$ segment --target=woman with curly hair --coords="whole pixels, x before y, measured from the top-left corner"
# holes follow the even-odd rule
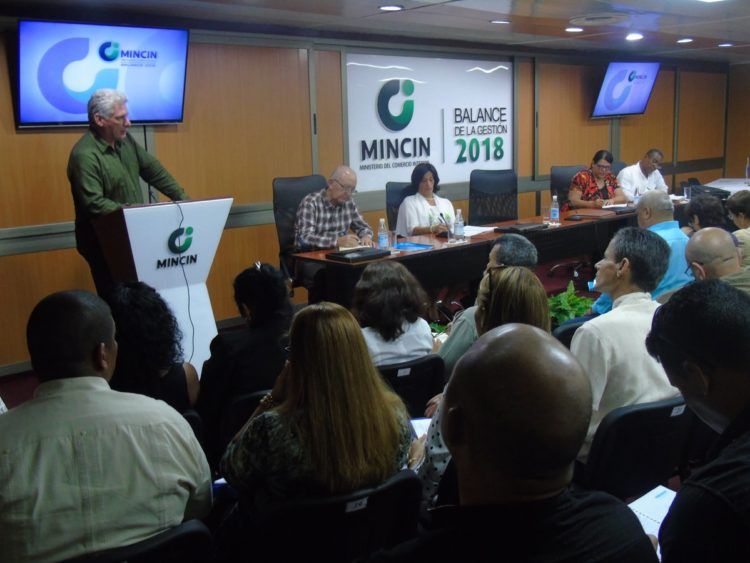
[[[108,297],[108,302],[115,322],[118,351],[116,366],[110,385],[115,390],[142,394],[165,401],[179,412],[185,412],[195,404],[199,391],[199,380],[195,368],[189,363],[182,361],[181,332],[173,314],[164,300],[153,288],[142,282],[129,282],[116,285]]]
[[[429,324],[422,318],[429,299],[416,278],[401,264],[395,261],[379,261],[367,266],[355,288],[353,308],[359,320],[368,349],[374,365],[384,365],[408,361],[430,353],[433,349],[433,339]]]

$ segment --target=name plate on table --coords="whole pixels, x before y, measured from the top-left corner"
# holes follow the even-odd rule
[[[368,248],[361,249],[345,252],[335,252],[327,253],[326,257],[331,260],[343,262],[353,263],[381,258],[386,256],[390,256],[390,250],[377,249],[368,247]]]

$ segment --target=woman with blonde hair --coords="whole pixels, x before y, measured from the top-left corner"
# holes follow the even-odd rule
[[[547,295],[542,283],[532,271],[524,267],[497,266],[489,269],[481,281],[477,297],[476,323],[479,336],[496,327],[508,323],[522,323],[529,324],[550,332],[551,324]]]
[[[489,267],[480,283],[477,299],[477,309],[475,314],[478,336],[492,329],[508,323],[522,323],[532,325],[550,333],[551,325],[547,296],[542,283],[532,271],[524,266],[500,266]],[[442,393],[432,399],[427,407],[435,409],[427,434],[415,442],[410,451],[410,467],[416,471],[422,482],[422,515],[426,518],[427,510],[434,507],[441,478],[451,458],[440,432],[440,421],[442,413]],[[467,343],[466,350],[470,348],[473,343]]]
[[[389,389],[372,363],[358,323],[349,311],[338,305],[323,302],[303,308],[295,317],[291,325],[289,361],[278,377],[272,393],[266,396],[258,409],[229,445],[221,463],[222,473],[228,482],[257,507],[277,500],[323,494],[338,494],[381,483],[399,470],[406,461],[410,438],[408,415],[400,398]]]

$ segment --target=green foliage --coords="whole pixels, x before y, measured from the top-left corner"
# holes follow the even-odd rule
[[[590,309],[593,303],[593,299],[586,297],[578,296],[575,291],[574,286],[572,281],[570,281],[565,292],[563,292],[548,298],[551,318],[553,326],[558,326],[566,321],[584,314]]]
[[[448,325],[440,323],[436,322],[430,322],[429,325],[433,333],[438,334],[444,333]]]

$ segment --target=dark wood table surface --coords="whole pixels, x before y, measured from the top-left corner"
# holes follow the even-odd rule
[[[430,249],[411,251],[399,251],[381,259],[397,260],[404,264],[428,290],[480,279],[487,263],[489,252],[495,239],[503,234],[490,231],[467,239],[461,243],[455,243],[433,235],[422,235],[398,239],[404,241],[431,245]],[[594,262],[601,257],[614,233],[620,228],[627,225],[636,225],[635,213],[617,215],[612,211],[601,209],[583,209],[561,213],[561,226],[523,233],[537,247],[539,264],[584,255]],[[333,250],[327,249],[293,254],[295,261],[322,264],[326,270],[326,282],[325,299],[339,303],[347,307],[351,305],[354,288],[363,270],[371,261],[352,263],[330,260],[325,256]],[[492,224],[487,226],[511,226],[521,223],[542,223],[542,218],[538,216]],[[584,215],[584,219],[577,221],[565,220],[572,215]]]

